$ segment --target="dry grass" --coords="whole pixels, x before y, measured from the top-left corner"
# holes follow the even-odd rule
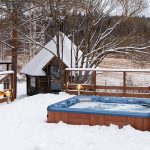
[[[141,68],[148,68],[150,67],[149,64],[145,64],[144,66],[141,66],[137,64],[132,63],[132,62],[126,59],[118,58],[105,58],[101,64],[98,66],[101,68],[111,68],[109,69],[118,68],[134,68],[132,69]],[[97,84],[104,85],[123,85],[123,73],[119,73],[113,72],[115,73],[109,72],[105,72],[105,73],[97,75]],[[149,86],[150,84],[150,74],[148,73],[128,73],[127,76],[127,84],[131,85],[130,86],[134,85],[135,86]]]

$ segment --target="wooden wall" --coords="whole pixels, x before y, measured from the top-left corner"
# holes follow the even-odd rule
[[[42,69],[46,72],[46,76],[31,76],[27,75],[26,78],[27,76],[27,95],[32,95],[40,93],[46,93],[53,92],[52,88],[51,88],[52,83],[55,84],[55,83],[57,84],[59,83],[63,85],[65,80],[64,77],[65,79],[64,73],[65,75],[65,69],[66,67],[64,63],[62,61],[62,66],[63,74],[60,78],[59,80],[52,80],[51,77],[51,66],[54,65],[58,65],[58,59],[54,58]],[[31,83],[31,79],[32,77],[35,78],[35,82],[36,86],[34,87],[32,87]]]
[[[92,125],[90,126],[97,125],[104,125],[109,126],[110,124],[114,124],[119,126],[119,128],[121,128],[125,125],[130,125],[136,129],[144,131],[150,131],[150,118],[143,118],[131,117],[119,116],[105,115],[87,114],[77,113],[59,112],[54,112],[48,111],[48,115],[47,122],[50,123],[59,123],[57,122],[62,121],[69,124],[86,125]]]

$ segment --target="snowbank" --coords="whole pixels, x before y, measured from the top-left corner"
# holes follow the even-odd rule
[[[39,94],[34,96],[23,98],[14,102],[10,104],[5,104],[7,103],[0,104],[0,150],[101,150],[146,150],[150,150],[150,132],[145,132],[139,131],[134,129],[129,126],[125,126],[124,128],[120,129],[114,125],[109,126],[111,127],[101,126],[90,126],[68,125],[61,122],[57,124],[50,124],[46,123],[47,107],[49,105],[67,98],[71,97],[71,95],[63,94],[58,95],[48,94]]]

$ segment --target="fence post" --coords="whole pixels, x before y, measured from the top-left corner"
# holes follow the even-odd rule
[[[67,94],[68,92],[68,85],[69,79],[68,72],[70,71],[66,70],[65,71],[65,89]]]
[[[11,88],[12,92],[11,90],[12,98],[12,100],[13,102],[16,97],[16,95],[14,93],[14,73],[12,73],[11,75],[10,73],[11,83]]]
[[[124,70],[123,75],[123,94],[125,97],[126,91],[126,72]]]
[[[94,90],[94,94],[96,97],[96,71],[94,71],[94,77],[93,82]]]

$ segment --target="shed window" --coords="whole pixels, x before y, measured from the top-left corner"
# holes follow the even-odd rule
[[[52,67],[52,71],[55,72],[59,72],[59,66],[57,65],[53,65]]]
[[[57,65],[52,65],[51,68],[51,79],[54,80],[59,80],[60,78],[59,70],[59,66]]]
[[[35,77],[31,77],[30,79],[31,87],[36,87],[36,81]]]

